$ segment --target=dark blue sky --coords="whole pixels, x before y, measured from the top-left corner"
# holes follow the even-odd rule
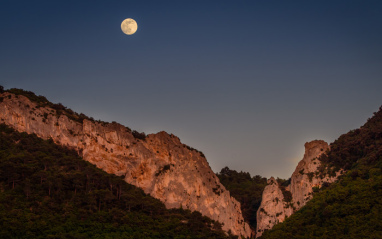
[[[335,1],[271,1],[127,1],[25,1],[3,0],[0,4],[0,83],[6,88],[22,88],[45,96],[55,103],[59,102],[74,110],[105,121],[116,121],[137,130],[152,133],[164,130],[180,137],[183,142],[204,152],[213,170],[218,172],[224,166],[264,176],[288,178],[303,155],[305,141],[321,139],[331,142],[341,134],[362,125],[382,103],[382,1]],[[125,18],[134,18],[138,24],[138,31],[129,37],[121,32],[120,25]]]

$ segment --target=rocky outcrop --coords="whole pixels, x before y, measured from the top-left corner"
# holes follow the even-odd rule
[[[64,114],[60,114],[57,110],[47,107],[41,107],[36,103],[21,95],[16,95],[7,92],[0,94],[0,121],[22,132],[33,133],[42,138],[46,139],[51,138],[57,143],[77,150],[83,158],[109,173],[124,176],[125,181],[141,188],[147,193],[163,202],[167,208],[176,208],[181,207],[200,212],[204,215],[223,223],[223,230],[230,230],[232,234],[250,237],[251,231],[248,224],[244,222],[239,204],[224,187],[211,169],[203,154],[181,143],[178,137],[162,132],[148,135],[145,139],[133,136],[131,130],[117,123],[103,123],[85,119],[81,123],[69,118]]]
[[[286,217],[288,217],[305,205],[313,196],[313,190],[320,188],[324,182],[333,183],[342,172],[339,172],[335,177],[331,177],[328,175],[321,177],[317,169],[320,165],[319,156],[329,150],[328,144],[322,140],[316,140],[305,143],[305,153],[303,159],[298,164],[294,172],[291,177],[291,183],[287,186],[280,185],[273,177],[268,181],[268,184],[263,191],[262,200],[259,210],[257,212],[257,222],[256,237],[261,236],[264,231],[272,228],[276,224],[284,221]]]
[[[332,182],[336,179],[328,176],[323,178],[318,176],[319,173],[317,169],[321,163],[318,159],[319,156],[329,149],[328,145],[325,141],[321,140],[315,140],[310,142],[305,143],[305,152],[304,157],[298,164],[295,170],[292,175],[291,179],[291,183],[288,189],[292,195],[294,206],[297,210],[303,206],[312,198],[313,188],[316,187],[321,187],[323,182]]]
[[[293,212],[292,208],[286,200],[278,182],[272,177],[268,180],[268,184],[265,188],[263,192],[261,205],[257,213],[257,237],[261,235],[265,230],[269,230],[276,224],[284,221],[286,217],[290,216]]]

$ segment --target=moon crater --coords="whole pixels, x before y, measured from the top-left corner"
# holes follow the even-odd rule
[[[128,35],[130,35],[134,34],[137,30],[138,26],[135,20],[130,18],[126,18],[121,24],[121,28],[124,33]]]

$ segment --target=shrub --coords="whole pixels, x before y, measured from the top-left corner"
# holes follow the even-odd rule
[[[174,164],[168,164],[166,165],[155,174],[155,176],[158,176],[165,173],[166,171],[170,170],[171,166],[174,166]]]
[[[146,139],[146,134],[143,132],[141,133],[135,130],[134,131],[133,129],[132,134],[134,137],[134,138],[144,140]]]
[[[311,172],[307,174],[310,182],[312,182],[312,180],[314,176],[314,172]]]

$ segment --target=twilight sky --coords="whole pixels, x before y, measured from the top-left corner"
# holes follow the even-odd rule
[[[54,1],[2,0],[0,4],[0,84],[7,88],[21,88],[45,96],[54,103],[61,103],[77,112],[106,121],[116,121],[135,130],[153,133],[164,130],[180,137],[181,141],[204,152],[213,171],[217,172],[225,166],[256,175],[289,178],[304,152],[304,143],[316,139],[332,142],[342,134],[359,127],[382,105],[382,1],[358,0],[287,1],[283,0],[220,1],[143,1],[58,0]],[[134,18],[138,24],[138,31],[130,36],[123,34],[119,25],[126,18]]]

